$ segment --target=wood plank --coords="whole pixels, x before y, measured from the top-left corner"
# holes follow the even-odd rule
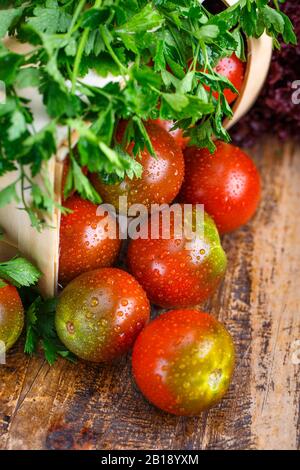
[[[234,337],[237,349],[237,367],[233,382],[225,399],[214,409],[197,418],[177,418],[156,410],[141,397],[131,378],[129,357],[113,365],[92,365],[81,362],[74,365],[61,360],[51,368],[39,357],[30,359],[23,356],[21,342],[9,353],[6,366],[0,366],[0,449],[6,449],[63,449],[261,449],[300,448],[299,415],[300,376],[295,341],[300,340],[300,294],[298,278],[300,263],[300,150],[288,145],[282,147],[277,141],[268,141],[253,152],[263,177],[264,185],[263,202],[254,220],[247,226],[224,239],[224,245],[229,257],[229,266],[226,278],[220,290],[208,304],[207,309],[225,323]]]

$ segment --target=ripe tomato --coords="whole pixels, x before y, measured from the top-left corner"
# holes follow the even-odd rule
[[[141,230],[143,237],[130,242],[128,252],[128,262],[130,270],[144,288],[150,300],[155,304],[165,308],[193,306],[202,302],[212,295],[218,286],[225,273],[227,262],[226,256],[221,246],[218,232],[212,219],[205,213],[204,218],[204,224],[198,222],[197,230],[194,239],[187,238],[185,234],[175,234],[177,219],[170,217],[171,234],[165,232],[163,220],[167,211],[161,211],[156,222],[153,216],[142,226]],[[151,239],[151,232],[157,223],[159,227],[157,239]],[[193,226],[195,226],[196,214],[196,208],[193,207]],[[186,215],[183,215],[182,220],[186,222]],[[200,232],[201,227],[204,233]]]
[[[173,137],[177,144],[181,149],[184,149],[187,145],[189,141],[189,137],[184,137],[183,132],[184,131],[180,128],[174,129],[176,130],[171,130],[174,125],[174,121],[158,119],[156,120],[151,121],[167,131]]]
[[[22,303],[20,297],[16,288],[10,285],[5,286],[0,288],[0,341],[4,343],[6,351],[11,348],[18,339],[22,331],[24,324],[24,311]]]
[[[133,373],[137,384],[144,396],[157,407],[163,410],[176,415],[196,415],[213,406],[222,399],[228,389],[234,368],[235,356],[234,345],[230,335],[222,324],[209,314],[193,310],[174,310],[163,314],[150,323],[140,334],[135,344],[132,357]]]
[[[244,77],[244,64],[234,53],[229,57],[222,58],[216,66],[214,70],[221,75],[227,78],[235,87],[240,94],[243,85]],[[239,95],[226,88],[224,91],[224,95],[229,105],[234,102]],[[213,91],[213,96],[218,100],[218,93]],[[208,91],[209,87],[205,86]]]
[[[119,203],[119,196],[127,196],[129,208],[133,204],[143,204],[149,209],[154,202],[159,204],[172,202],[179,192],[183,180],[184,172],[184,162],[181,150],[169,133],[154,123],[148,122],[145,126],[150,137],[154,149],[156,153],[156,158],[151,155],[145,148],[141,153],[141,157],[140,162],[143,167],[142,177],[130,179],[127,176],[123,182],[115,184],[106,184],[95,174],[91,176],[92,182],[104,201],[118,207]],[[131,155],[134,145],[132,142],[126,150]],[[118,135],[122,134],[123,128]]]
[[[71,282],[64,290],[60,296],[58,303],[55,322],[58,335],[67,348],[82,359],[97,362],[109,361],[125,353],[129,350],[138,334],[149,320],[150,312],[150,305],[144,290],[132,276],[124,271],[114,268],[103,268],[83,274]]]
[[[115,226],[115,221],[112,215],[108,214],[104,216],[97,215],[97,205],[83,199],[78,196],[72,196],[63,205],[73,212],[62,216],[60,231],[60,249],[59,272],[59,282],[64,285],[82,273],[97,268],[111,266],[115,261],[120,250],[121,242],[118,237],[118,227],[116,224],[116,237],[112,227]]]
[[[213,218],[220,232],[225,233],[233,230],[248,222],[256,210],[259,203],[261,192],[260,176],[252,160],[238,147],[220,141],[216,142],[217,149],[213,155],[208,150],[191,147],[185,150],[186,174],[180,197],[183,202],[204,204],[206,210]]]

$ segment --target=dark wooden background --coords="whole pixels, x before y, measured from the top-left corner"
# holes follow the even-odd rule
[[[226,278],[220,290],[206,308],[227,325],[234,337],[238,354],[236,373],[228,394],[220,405],[197,418],[178,418],[160,412],[147,403],[136,389],[131,377],[129,358],[114,365],[92,365],[79,362],[75,366],[61,359],[52,369],[41,357],[29,358],[22,354],[22,341],[8,354],[7,366],[0,366],[0,449],[7,449],[207,449],[299,449],[299,432],[300,350],[300,317],[300,149],[296,149],[290,144],[283,146],[278,142],[270,140],[251,151],[262,173],[264,186],[263,202],[254,220],[247,226],[224,239],[224,245],[229,257],[229,266]]]

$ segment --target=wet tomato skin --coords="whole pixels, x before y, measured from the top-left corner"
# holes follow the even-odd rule
[[[261,182],[259,173],[255,165],[245,152],[233,145],[218,141],[216,150],[213,155],[206,149],[191,147],[185,150],[185,162],[186,170],[184,183],[181,190],[180,199],[186,203],[204,204],[205,209],[213,218],[221,234],[232,231],[247,223],[254,214],[258,206],[261,196]]]
[[[232,56],[223,58],[219,61],[214,70],[221,75],[227,78],[235,87],[239,93],[241,92],[244,80],[244,64],[233,52]],[[229,89],[224,89],[224,95],[229,105],[231,104],[236,100],[239,95],[233,92]],[[218,100],[218,92],[213,92],[213,96]],[[205,86],[208,91],[209,87]]]
[[[104,201],[118,207],[120,196],[127,196],[129,207],[134,204],[144,204],[149,210],[152,203],[153,204],[171,203],[177,195],[179,191],[183,180],[184,172],[184,163],[182,151],[168,132],[152,122],[146,122],[145,126],[151,140],[154,149],[156,153],[156,158],[150,155],[146,148],[141,153],[141,157],[138,161],[142,164],[143,168],[142,177],[131,179],[127,177],[121,183],[113,184],[106,184],[95,174],[91,175],[91,181],[96,189],[102,197]],[[117,134],[118,141],[122,141],[122,136],[126,128],[127,123],[123,121],[119,126]],[[131,156],[133,152],[134,143],[131,143],[126,150]]]
[[[118,237],[118,226],[116,226],[116,237],[111,228],[115,222],[111,214],[102,215],[97,215],[97,208],[98,206],[77,196],[73,196],[64,203],[64,206],[73,212],[62,216],[61,220],[60,235],[59,281],[61,285],[65,285],[73,279],[82,273],[98,268],[111,266],[115,261],[120,250],[121,242]],[[106,236],[111,233],[111,238]]]
[[[174,232],[174,217],[171,217],[171,235],[165,236],[162,222],[164,215],[164,211],[159,214],[159,236],[155,239],[151,238],[151,225],[155,226],[154,216],[142,226],[141,233],[148,227],[146,235],[131,241],[128,250],[128,265],[131,272],[141,284],[145,290],[151,302],[164,308],[189,307],[199,304],[211,296],[219,285],[226,271],[227,261],[226,255],[222,247],[217,229],[212,219],[204,213],[204,225],[200,220],[203,230],[203,236],[200,232],[192,242],[183,235],[178,237]],[[193,207],[193,218],[197,208]]]
[[[94,362],[105,362],[110,361],[127,352],[133,344],[137,336],[148,321],[150,314],[150,304],[144,291],[137,281],[128,273],[116,268],[103,268],[83,274],[74,280],[64,289],[59,298],[55,319],[58,335],[67,348],[82,359]]]
[[[173,137],[177,144],[182,150],[188,145],[189,139],[188,137],[184,137],[183,132],[184,131],[180,128],[174,129],[176,130],[171,130],[174,125],[174,121],[158,119],[156,120],[151,121],[167,131]]]
[[[235,359],[234,345],[230,335],[222,324],[209,314],[195,310],[173,310],[159,316],[144,329],[139,336],[134,346],[132,358],[133,373],[137,384],[141,392],[152,404],[165,411],[176,415],[185,416],[197,415],[213,406],[223,398],[229,386],[234,369]]]
[[[5,286],[0,288],[0,341],[4,342],[6,351],[12,347],[18,339],[21,334],[24,324],[24,311],[22,303],[20,297],[16,288],[10,285]]]

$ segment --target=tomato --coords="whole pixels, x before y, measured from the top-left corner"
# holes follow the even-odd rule
[[[248,222],[255,212],[259,204],[261,193],[261,185],[259,173],[251,159],[238,147],[220,141],[216,143],[217,149],[213,155],[208,150],[191,147],[185,150],[186,174],[180,197],[183,202],[196,204],[200,203],[204,204],[206,210],[213,218],[218,228],[221,233],[229,232]]]
[[[244,63],[233,53],[230,57],[226,57],[221,59],[216,66],[214,70],[221,75],[227,78],[235,87],[239,93],[241,92],[244,80]],[[233,103],[239,95],[233,92],[229,89],[224,89],[224,95],[228,103],[229,104]],[[218,100],[218,93],[213,91],[213,96]],[[205,86],[208,91],[209,87]]]
[[[109,361],[128,351],[139,333],[148,321],[150,314],[150,306],[146,295],[139,283],[129,274],[119,269],[113,268],[104,268],[83,274],[71,282],[63,291],[59,298],[55,321],[58,335],[67,348],[82,359],[97,362]]]
[[[97,208],[98,206],[77,196],[73,196],[64,203],[64,206],[73,212],[62,216],[61,220],[60,235],[59,282],[64,285],[82,273],[97,268],[111,266],[115,261],[120,250],[121,242],[118,237],[118,228],[112,215],[108,214],[102,216],[97,214]],[[116,226],[116,234],[114,234],[113,227]]]
[[[183,133],[183,129],[179,128],[175,129],[176,130],[171,130],[174,125],[174,121],[158,119],[156,120],[151,121],[167,131],[173,137],[177,144],[181,149],[184,149],[187,145],[189,141],[189,137],[184,137]]]
[[[127,196],[129,208],[133,204],[144,204],[149,210],[154,203],[160,204],[172,202],[179,192],[183,180],[184,172],[184,162],[182,152],[174,140],[169,133],[154,123],[148,122],[145,125],[154,149],[156,153],[156,158],[151,155],[145,148],[141,153],[141,157],[140,162],[143,167],[142,177],[130,179],[127,176],[123,182],[115,184],[106,184],[95,174],[91,176],[92,182],[104,201],[118,207],[119,203],[119,196]],[[134,145],[132,142],[126,150],[131,155]]]
[[[203,224],[201,220],[197,224],[194,240],[184,234],[175,234],[175,217],[170,217],[171,234],[165,232],[163,220],[166,216],[166,211],[161,211],[157,223],[153,217],[141,227],[143,238],[138,238],[130,242],[128,252],[128,263],[130,270],[144,288],[150,300],[155,304],[165,308],[174,307],[184,307],[196,305],[205,300],[214,293],[226,271],[227,259],[220,243],[219,235],[213,220],[205,213]],[[159,230],[157,239],[151,238],[151,230],[159,223]],[[196,208],[193,207],[193,225],[195,225],[196,215]],[[182,215],[183,223],[187,220],[186,215]]]
[[[16,288],[10,285],[5,286],[0,288],[0,341],[4,343],[6,351],[12,347],[18,339],[21,334],[24,324],[24,311],[22,303],[20,297]],[[1,344],[0,346],[0,351],[2,351]]]
[[[163,314],[150,323],[140,334],[135,344],[132,358],[133,372],[137,385],[146,398],[157,407],[167,412],[177,415],[196,415],[213,406],[221,400],[227,391],[234,370],[235,356],[234,344],[230,335],[222,324],[209,314],[193,310],[174,310]]]

